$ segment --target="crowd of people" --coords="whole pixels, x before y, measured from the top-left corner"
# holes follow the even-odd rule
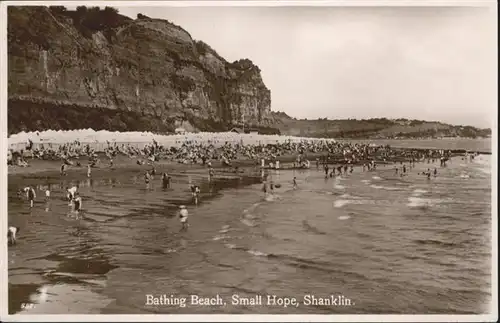
[[[61,161],[60,174],[66,176],[68,167],[83,167],[82,163],[86,159],[87,177],[92,177],[92,168],[112,167],[114,159],[120,155],[130,159],[135,159],[138,165],[148,165],[149,169],[144,172],[144,180],[147,189],[156,174],[155,163],[164,160],[187,164],[199,164],[208,168],[208,179],[212,179],[215,173],[212,163],[219,160],[221,167],[232,167],[235,160],[251,160],[262,169],[264,175],[264,169],[280,169],[280,159],[287,156],[292,160],[294,168],[310,168],[310,159],[315,158],[317,169],[324,168],[325,178],[346,175],[354,171],[354,166],[359,166],[368,171],[375,170],[378,164],[395,163],[395,174],[402,176],[418,162],[434,163],[438,159],[443,168],[453,153],[449,150],[413,149],[394,149],[387,145],[381,145],[341,142],[330,140],[305,140],[294,142],[290,140],[262,145],[227,142],[217,145],[204,141],[186,141],[175,147],[167,147],[154,140],[140,148],[131,144],[119,144],[108,141],[102,151],[98,151],[90,145],[75,141],[54,147],[50,144],[34,146],[30,140],[22,151],[8,150],[8,164],[28,168],[30,160],[50,160]],[[77,215],[82,209],[82,198],[78,192],[78,187],[66,187],[66,196],[69,205]],[[24,196],[33,209],[36,196],[36,190],[28,186],[18,191],[20,196]],[[280,186],[262,174],[263,190],[266,195]],[[182,230],[188,230],[188,212],[186,206],[181,206],[179,212]],[[163,188],[170,188],[172,178],[165,172],[160,175]],[[190,185],[193,200],[196,205],[201,191],[198,185]],[[20,229],[16,227],[9,227],[8,235],[11,242],[15,243],[16,235]],[[431,174],[437,175],[437,169],[429,169],[421,174],[430,178]],[[463,158],[473,159],[477,154],[466,153]],[[45,200],[50,200],[50,190],[45,191]],[[293,189],[298,188],[295,176],[293,182]]]
[[[274,168],[279,158],[285,155],[296,155],[295,167],[310,167],[309,156],[315,156],[320,155],[318,163],[327,164],[368,164],[374,162],[383,162],[405,160],[412,161],[426,159],[440,159],[443,164],[451,155],[451,151],[414,149],[393,149],[387,145],[378,145],[329,140],[303,140],[299,142],[294,142],[290,140],[262,145],[228,142],[216,146],[209,141],[185,141],[178,147],[168,147],[160,144],[153,139],[151,143],[147,144],[140,148],[131,144],[107,142],[103,150],[99,152],[89,144],[82,143],[77,140],[55,147],[50,144],[41,144],[35,147],[31,141],[27,143],[25,148],[18,151],[8,150],[8,164],[24,167],[29,167],[29,159],[52,160],[60,160],[68,166],[81,166],[82,158],[88,158],[88,164],[92,167],[97,167],[103,159],[113,166],[113,159],[118,155],[137,159],[137,164],[153,163],[162,160],[174,161],[185,164],[201,164],[205,165],[213,161],[219,161],[226,166],[231,166],[233,160],[244,159],[249,159],[266,168],[271,162]],[[263,158],[267,164],[262,165]]]

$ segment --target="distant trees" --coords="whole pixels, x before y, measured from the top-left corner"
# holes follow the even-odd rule
[[[52,13],[59,14],[63,14],[67,12],[67,9],[63,6],[50,6],[49,9],[50,9]]]
[[[147,16],[140,13],[137,14],[137,19],[149,19],[151,18]]]
[[[67,16],[72,18],[74,27],[82,33],[86,37],[90,37],[94,32],[107,30],[119,27],[132,19],[119,14],[118,9],[107,6],[103,9],[97,6],[92,7],[78,6],[75,11],[68,11],[64,6],[51,6],[50,9],[53,13]]]

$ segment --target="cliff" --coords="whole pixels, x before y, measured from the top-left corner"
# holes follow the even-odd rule
[[[166,20],[152,19],[139,14],[136,20],[120,15],[113,7],[106,9],[78,7],[76,11],[69,11],[62,7],[8,7],[8,99],[9,133],[30,130],[86,128],[118,130],[146,130],[162,132],[172,131],[180,122],[188,122],[196,129],[207,131],[220,131],[228,129],[244,120],[246,125],[257,127],[267,127],[272,123],[272,116],[270,112],[271,94],[263,82],[259,68],[247,59],[229,63],[202,41],[195,41],[187,31]]]

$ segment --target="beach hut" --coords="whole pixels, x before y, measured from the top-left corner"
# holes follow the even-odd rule
[[[232,133],[236,133],[240,134],[244,133],[243,129],[239,128],[235,128],[237,127],[233,128],[229,131]]]
[[[183,128],[180,127],[175,129],[175,134],[185,134],[186,132],[187,131]]]

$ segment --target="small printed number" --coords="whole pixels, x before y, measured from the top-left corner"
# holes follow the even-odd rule
[[[21,308],[26,309],[30,309],[35,307],[35,304],[31,303],[22,303],[21,306]]]

